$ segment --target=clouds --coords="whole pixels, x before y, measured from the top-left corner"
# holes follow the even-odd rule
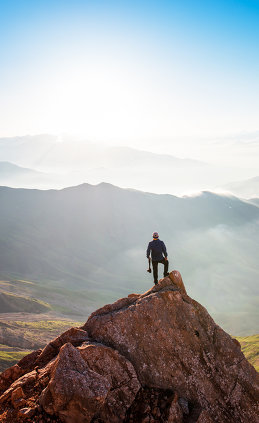
[[[176,267],[181,269],[188,293],[204,305],[212,314],[216,321],[232,334],[251,334],[256,333],[258,326],[258,265],[255,253],[259,249],[258,239],[259,221],[245,223],[241,226],[217,225],[206,230],[192,230],[182,233],[176,244],[169,240],[168,249],[173,256]]]

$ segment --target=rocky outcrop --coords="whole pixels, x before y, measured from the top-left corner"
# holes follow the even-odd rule
[[[190,298],[187,294],[179,272],[174,271],[151,289],[142,295],[132,294],[94,312],[82,328],[72,328],[24,361],[23,369],[19,363],[9,373],[9,379],[5,373],[1,376],[0,383],[3,392],[0,401],[2,411],[0,422],[31,421],[35,422],[56,421],[71,423],[167,422],[172,423],[248,423],[256,422],[258,411],[257,407],[258,393],[257,375],[255,370],[247,361],[241,351],[239,343],[217,326],[204,307]]]
[[[74,345],[77,346],[84,342],[88,337],[87,333],[83,330],[78,328],[71,328],[58,337],[51,341],[43,350],[39,349],[29,354],[21,359],[18,363],[11,367],[7,369],[1,374],[0,379],[0,393],[4,391],[14,381],[24,374],[29,372],[35,368],[44,366],[53,358],[57,355],[60,349],[65,343],[69,342]]]
[[[41,353],[41,350],[36,350],[22,358],[18,363],[11,367],[5,370],[0,376],[0,393],[2,393],[16,380],[20,378],[24,374],[29,372],[34,368],[36,360]]]
[[[57,414],[65,421],[91,421],[92,418],[97,416],[104,421],[117,422],[122,422],[130,405],[133,401],[140,387],[136,373],[131,363],[117,352],[103,345],[94,343],[85,343],[78,349],[74,348],[70,343],[66,343],[61,349],[58,357],[51,371],[50,380],[46,388],[42,393],[40,397],[40,402],[46,412],[52,415]]]

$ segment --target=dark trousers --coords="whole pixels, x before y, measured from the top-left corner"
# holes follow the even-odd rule
[[[165,277],[168,272],[168,268],[169,264],[168,260],[162,259],[164,260],[157,261],[153,261],[152,259],[153,273],[154,279],[154,283],[157,283],[158,281],[158,263],[162,263],[164,266],[164,275]]]

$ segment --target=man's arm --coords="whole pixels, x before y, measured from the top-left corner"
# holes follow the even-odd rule
[[[166,247],[163,241],[162,242],[162,251],[164,255],[164,256],[166,259],[168,255],[167,252]]]
[[[147,258],[149,258],[150,254],[150,249],[151,251],[150,244],[149,242],[148,247],[146,253]]]

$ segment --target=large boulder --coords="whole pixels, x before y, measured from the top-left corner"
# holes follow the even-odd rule
[[[62,347],[56,360],[51,369],[51,377],[47,386],[43,391],[40,397],[40,402],[46,412],[52,415],[57,413],[62,420],[68,423],[90,422],[95,413],[100,409],[104,402],[111,386],[109,382],[106,378],[91,370],[82,357],[79,351],[68,342]]]
[[[190,403],[197,405],[216,421],[223,423],[247,422],[255,419],[256,407],[255,400],[258,387],[256,383],[256,373],[253,367],[248,363],[236,342],[215,323],[208,313],[205,308],[185,294],[185,289],[178,272],[174,272],[171,276],[164,279],[147,293],[139,296],[127,305],[121,300],[121,307],[113,305],[103,308],[91,315],[84,327],[90,337],[117,350],[132,363],[142,386],[176,391],[180,397],[186,398]],[[177,278],[178,282],[177,286],[171,281]]]
[[[57,358],[51,367],[49,383],[42,393],[39,400],[43,408],[48,414],[52,415],[56,414],[66,423],[78,423],[82,422],[87,423],[92,421],[93,417],[109,422],[122,422],[140,387],[135,371],[131,363],[122,356],[116,351],[101,344],[85,342],[78,350],[69,343],[65,344],[61,349]]]
[[[109,381],[110,389],[103,407],[102,407],[97,415],[102,421],[118,423],[124,421],[127,411],[132,404],[141,386],[139,382],[133,365],[124,357],[118,351],[98,343],[84,343],[83,346],[79,348],[81,355],[91,370],[96,372],[104,377]]]
[[[72,327],[46,345],[37,358],[34,364],[39,367],[43,367],[53,358],[58,354],[61,347],[68,342],[74,346],[78,346],[88,339],[88,335],[86,331],[78,328]]]

